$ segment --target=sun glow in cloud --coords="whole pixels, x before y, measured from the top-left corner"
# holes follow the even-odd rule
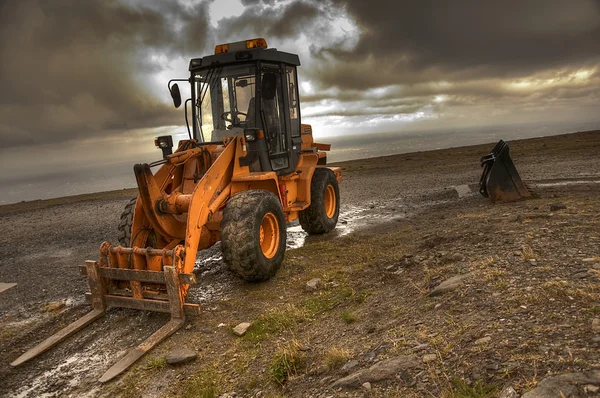
[[[584,84],[593,76],[596,71],[596,68],[592,69],[581,69],[574,72],[567,73],[563,71],[556,73],[553,77],[539,78],[533,77],[510,82],[505,86],[509,89],[520,90],[537,90],[556,86],[569,85],[579,85]]]

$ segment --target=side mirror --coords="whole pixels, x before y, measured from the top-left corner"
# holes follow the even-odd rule
[[[181,105],[182,101],[180,91],[177,82],[170,87],[170,92],[175,108],[177,108]]]
[[[263,74],[261,88],[262,98],[268,100],[273,100],[275,96],[276,92],[277,84],[277,75],[272,72],[267,72]]]
[[[247,79],[242,79],[238,81],[237,81],[235,85],[235,86],[244,88],[248,86],[248,83]]]

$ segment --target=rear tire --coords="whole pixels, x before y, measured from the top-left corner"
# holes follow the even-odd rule
[[[316,168],[313,175],[311,183],[311,202],[309,207],[299,213],[299,221],[302,228],[309,234],[322,234],[331,231],[336,227],[339,215],[339,186],[334,173],[329,168]]]
[[[133,216],[137,199],[137,197],[131,199],[125,207],[120,217],[120,221],[118,225],[118,241],[121,246],[127,247],[130,245],[133,220]]]
[[[271,192],[264,190],[250,190],[235,194],[228,202],[223,212],[223,218],[221,224],[221,238],[223,257],[230,271],[247,281],[254,282],[267,280],[275,274],[283,261],[286,247],[286,226],[284,213],[279,199]]]

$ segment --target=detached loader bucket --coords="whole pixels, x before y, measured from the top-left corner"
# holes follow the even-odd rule
[[[491,153],[481,158],[481,165],[484,169],[479,183],[480,187],[480,193],[485,197],[489,197],[492,203],[499,202],[509,202],[529,198],[532,196],[520,177],[510,156],[509,147],[503,140],[500,140],[493,149]]]

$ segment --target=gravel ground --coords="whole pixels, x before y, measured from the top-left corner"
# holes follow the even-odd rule
[[[0,207],[0,224],[5,232],[0,238],[0,282],[14,282],[18,285],[0,294],[0,351],[6,356],[0,363],[0,391],[8,396],[80,396],[85,393],[93,397],[101,393],[95,380],[122,352],[147,336],[166,320],[164,315],[114,310],[106,317],[39,358],[13,370],[7,364],[34,344],[88,311],[82,296],[87,289],[85,278],[78,275],[76,267],[88,259],[97,259],[99,244],[105,240],[116,242],[116,228],[121,211],[132,195],[131,189],[115,192],[17,204]],[[341,186],[342,213],[338,230],[329,237],[334,238],[396,218],[406,218],[423,211],[425,206],[457,198],[453,186],[477,183],[481,170],[477,160],[491,150],[491,144],[478,146],[400,155],[340,163],[344,180]],[[563,179],[600,179],[600,131],[511,142],[511,154],[522,178],[538,184]],[[204,254],[197,273],[209,282],[202,287],[202,292],[191,295],[209,308],[243,284],[224,271],[217,247]],[[312,243],[293,225],[290,231],[291,248]]]

